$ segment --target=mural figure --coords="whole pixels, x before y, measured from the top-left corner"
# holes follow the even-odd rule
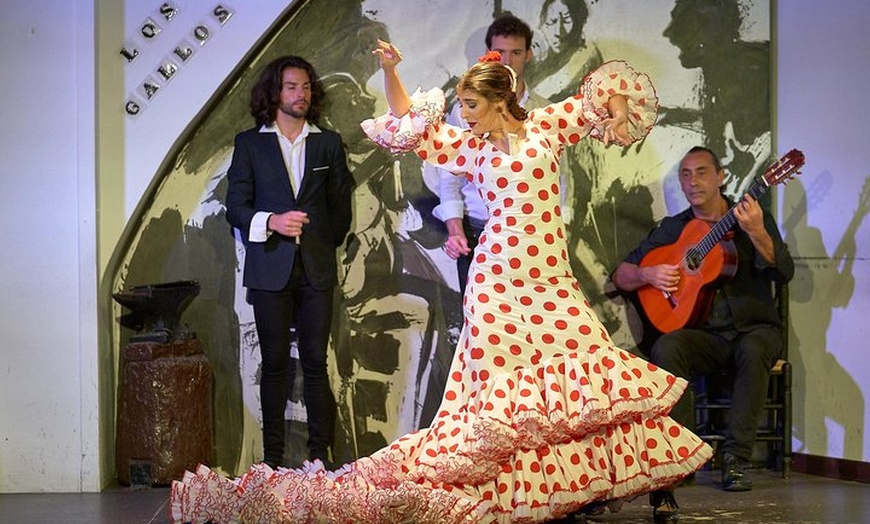
[[[566,149],[561,161],[563,171],[567,173],[565,216],[573,272],[600,319],[619,346],[633,350],[642,343],[642,332],[630,301],[619,294],[610,281],[609,275],[631,248],[636,239],[646,234],[655,224],[649,181],[652,177],[648,171],[658,161],[641,140],[631,148],[631,162],[624,153],[605,151],[602,145],[594,141],[583,141]],[[550,0],[541,3],[538,31],[542,45],[536,53],[539,59],[529,65],[529,82],[550,100],[560,100],[574,93],[585,76],[606,61],[598,46],[585,38],[584,31],[590,14],[586,2]],[[633,202],[638,205],[624,206],[623,202]]]
[[[240,352],[238,335],[239,318],[235,308],[233,293],[235,276],[233,265],[227,266],[226,261],[235,259],[234,246],[222,213],[199,216],[187,222],[178,210],[157,206],[161,213],[147,221],[136,243],[124,275],[128,286],[184,280],[193,277],[200,282],[201,292],[184,313],[183,320],[197,336],[213,370],[215,383],[221,386],[213,388],[213,414],[214,426],[222,428],[237,428],[236,431],[216,431],[213,437],[215,463],[234,471],[240,459],[243,439],[240,429],[244,424],[244,407],[242,401],[244,385],[240,372]],[[211,191],[200,203],[203,209],[220,208],[221,204],[215,195]],[[125,345],[132,333],[126,329],[121,332],[121,343]]]
[[[720,157],[726,170],[725,192],[733,196],[742,195],[755,176],[768,165],[771,157],[770,84],[770,48],[768,40],[752,42],[741,40],[741,25],[744,21],[740,3],[732,0],[676,0],[671,15],[671,22],[663,34],[680,50],[679,59],[685,68],[701,68],[702,78],[696,89],[700,108],[666,108],[660,124],[694,127],[700,127],[707,147]]]
[[[383,446],[396,431],[405,432],[418,428],[426,408],[427,378],[431,362],[437,352],[450,347],[449,332],[458,330],[459,318],[439,306],[456,293],[444,284],[444,279],[425,247],[426,237],[418,234],[425,227],[420,213],[405,193],[403,172],[420,173],[419,163],[395,161],[363,135],[357,123],[373,114],[375,101],[360,82],[344,73],[325,78],[326,90],[348,103],[350,107],[327,118],[343,128],[356,124],[349,141],[349,160],[358,184],[354,197],[356,219],[341,262],[342,275],[332,337],[340,376],[339,395],[345,402],[341,419],[348,449],[344,456],[348,459],[366,455]]]

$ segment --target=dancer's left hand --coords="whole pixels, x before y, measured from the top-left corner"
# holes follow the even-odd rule
[[[605,145],[615,144],[613,145],[624,146],[629,145],[632,141],[628,131],[629,122],[627,117],[623,114],[619,114],[611,118],[605,119],[603,122],[604,131],[602,139]]]
[[[608,100],[608,107],[610,118],[603,120],[603,134],[602,139],[605,145],[615,144],[621,146],[625,146],[633,143],[629,130],[630,123],[628,117],[628,102],[625,96],[620,94],[615,94]]]

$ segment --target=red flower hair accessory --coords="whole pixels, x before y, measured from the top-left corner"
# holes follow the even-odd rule
[[[482,56],[478,58],[478,62],[492,62],[501,63],[501,54],[499,51],[489,50]],[[517,85],[517,76],[515,71],[510,67],[506,65],[502,64],[505,68],[509,71],[511,80],[511,91],[516,91]]]
[[[478,62],[501,62],[501,54],[499,51],[495,51],[489,50],[482,56],[478,58]]]

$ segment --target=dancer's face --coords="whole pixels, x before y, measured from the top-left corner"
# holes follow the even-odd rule
[[[475,92],[470,90],[464,90],[459,93],[459,98],[461,105],[461,116],[468,124],[471,130],[474,134],[479,136],[492,131],[499,131],[503,128],[504,124],[498,105],[492,103],[487,100]]]

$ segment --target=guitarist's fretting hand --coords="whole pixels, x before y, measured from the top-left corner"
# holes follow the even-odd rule
[[[775,261],[774,248],[773,241],[764,226],[763,213],[760,204],[751,195],[747,194],[733,208],[734,216],[739,226],[749,237],[758,252],[768,264],[773,264]]]

